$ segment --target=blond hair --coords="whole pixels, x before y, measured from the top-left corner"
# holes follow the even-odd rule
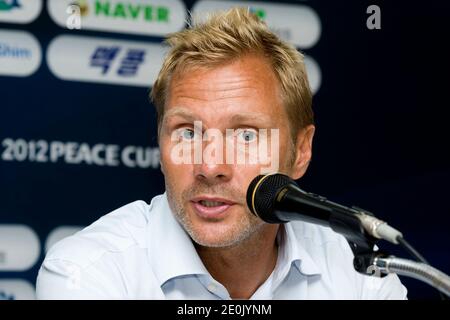
[[[220,12],[210,15],[206,21],[197,21],[182,31],[170,34],[165,41],[170,47],[151,92],[151,98],[157,110],[158,128],[159,134],[164,114],[164,108],[171,77],[177,72],[181,72],[191,67],[212,67],[229,62],[248,54],[258,54],[266,58],[279,81],[282,99],[289,121],[290,128],[295,143],[297,132],[308,125],[314,123],[312,108],[312,94],[310,89],[304,64],[303,55],[292,46],[279,39],[258,17],[250,12],[248,8],[234,8],[227,11]]]

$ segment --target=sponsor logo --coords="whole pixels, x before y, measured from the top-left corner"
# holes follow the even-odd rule
[[[30,59],[32,55],[31,51],[29,48],[11,45],[5,42],[0,42],[0,57],[10,58],[25,59]]]
[[[9,279],[5,280],[0,280],[0,300],[31,300],[35,299],[35,290],[33,285],[28,282],[24,280],[16,279]]]
[[[29,23],[35,20],[39,15],[42,9],[42,0],[0,0],[0,22],[19,23]]]
[[[142,49],[127,49],[124,57],[120,60],[120,64],[116,72],[118,76],[125,77],[135,76],[137,72],[139,67],[145,60],[146,51]],[[90,59],[90,67],[99,67],[103,75],[107,74],[108,71],[112,63],[123,48],[119,46],[101,46],[96,48],[92,55]]]
[[[81,29],[92,30],[98,30],[111,32],[128,33],[148,35],[162,35],[180,30],[185,26],[186,10],[184,3],[180,0],[80,0],[76,1],[72,0],[49,0],[48,5],[48,10],[53,20],[59,25],[63,27],[67,27],[68,12],[67,8],[78,7],[81,20]],[[69,10],[69,14],[74,12]]]
[[[19,0],[0,0],[0,11],[8,11],[12,10],[16,8],[20,8],[21,6],[19,2]]]
[[[63,163],[73,165],[79,165],[83,164],[88,165],[115,167],[122,165],[126,167],[145,169],[151,168],[155,169],[159,167],[160,152],[158,147],[148,147],[128,145],[122,148],[118,145],[101,143],[90,145],[86,143],[36,140],[27,141],[21,138],[17,139],[6,138],[1,142],[4,148],[1,152],[1,160],[4,161],[48,163]],[[0,249],[0,264],[2,259],[2,252]]]
[[[116,19],[132,20],[137,21],[142,20],[148,22],[168,23],[169,19],[170,11],[169,7],[163,5],[159,6],[141,4],[137,4],[122,2],[114,2],[106,0],[95,0],[95,6],[94,15],[98,17],[106,17]],[[85,5],[85,15],[87,12]]]
[[[0,75],[17,76],[22,77],[31,75],[37,70],[41,63],[42,57],[40,44],[35,37],[29,33],[24,31],[12,31],[0,30]]]
[[[249,7],[250,11],[251,12],[256,15],[261,19],[264,20],[266,17],[266,11],[264,9],[260,8]]]
[[[200,0],[194,5],[193,12],[196,17],[202,18],[207,16],[206,13],[221,10],[225,10],[236,6],[247,7],[260,18],[265,21],[274,33],[278,34],[281,38],[299,48],[306,49],[313,47],[317,43],[320,38],[321,32],[321,24],[320,19],[316,12],[308,6],[304,5],[255,2],[251,1],[222,1]]]
[[[35,265],[40,254],[40,242],[35,232],[29,227],[25,225],[18,225],[12,224],[10,225],[0,225],[0,271],[26,271]]]
[[[78,6],[80,10],[80,15],[84,17],[88,16],[89,10],[89,5],[87,0],[78,0],[80,1],[76,1],[72,2],[72,5]]]
[[[161,44],[106,39],[64,35],[56,38],[52,41],[47,52],[47,62],[52,73],[57,77],[64,80],[105,83],[144,87],[150,87],[156,78],[163,60],[165,54],[165,50]]]

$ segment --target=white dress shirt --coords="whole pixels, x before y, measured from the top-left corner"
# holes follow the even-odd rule
[[[141,200],[130,203],[104,216],[85,229],[59,242],[51,248],[40,269],[37,281],[37,298],[42,299],[231,299],[225,287],[211,276],[199,257],[189,236],[174,217],[169,207],[167,197],[163,194],[152,199],[150,205]],[[250,299],[406,299],[406,289],[394,274],[381,279],[358,274],[353,267],[353,254],[346,240],[328,228],[301,222],[288,222],[281,228],[278,237],[279,248],[276,266],[269,278],[258,289]]]

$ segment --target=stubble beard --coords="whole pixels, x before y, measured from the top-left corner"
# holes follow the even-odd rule
[[[237,246],[257,233],[262,228],[265,223],[260,219],[252,214],[245,204],[246,202],[245,196],[241,194],[238,190],[228,186],[220,185],[209,186],[201,182],[196,182],[192,187],[188,188],[182,192],[181,196],[177,196],[173,191],[171,184],[166,181],[166,190],[170,208],[175,217],[194,242],[201,246],[215,248],[227,248]],[[237,202],[243,209],[236,220],[232,222],[232,226],[227,228],[226,232],[218,234],[218,238],[212,240],[207,238],[201,230],[193,224],[185,206],[189,204],[190,199],[201,194],[211,194],[224,197]],[[209,222],[212,223],[221,223],[219,222]]]

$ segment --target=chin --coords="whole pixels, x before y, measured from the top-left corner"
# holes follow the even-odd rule
[[[214,248],[226,248],[233,247],[239,244],[239,241],[236,241],[236,239],[209,239],[199,238],[197,239],[193,239],[194,242],[198,245],[203,247]]]
[[[190,235],[194,242],[201,246],[208,247],[214,247],[219,248],[230,247],[234,246],[238,244],[247,237],[244,230],[238,230],[234,229],[229,226],[211,225],[200,224],[194,227]]]

